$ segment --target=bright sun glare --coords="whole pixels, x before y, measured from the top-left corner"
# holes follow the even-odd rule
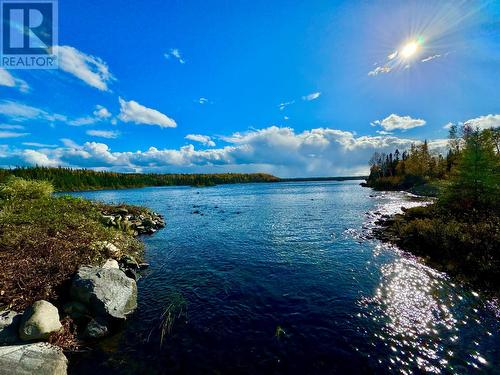
[[[407,59],[413,56],[418,51],[419,47],[419,46],[418,42],[414,41],[408,43],[402,48],[400,53],[402,57]]]

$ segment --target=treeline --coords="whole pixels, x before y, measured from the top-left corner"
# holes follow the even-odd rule
[[[231,173],[217,174],[156,174],[122,173],[98,171],[83,169],[36,167],[23,167],[25,168],[5,169],[0,169],[0,182],[6,181],[10,175],[30,180],[40,180],[49,181],[57,191],[72,191],[89,190],[133,188],[149,186],[174,186],[178,185],[199,186],[211,186],[219,184],[225,184],[259,182],[276,182],[280,179],[271,175],[262,173],[246,174]]]
[[[485,170],[484,162],[489,162],[489,167],[497,161],[500,138],[500,129],[494,129],[478,130],[466,125],[459,126],[453,125],[450,129],[447,155],[432,153],[427,142],[417,145],[413,144],[409,150],[400,151],[396,149],[394,153],[387,154],[375,152],[369,162],[370,166],[370,174],[365,185],[381,190],[407,190],[416,186],[432,183],[439,185],[446,184],[458,171],[458,166],[461,161],[465,162],[474,158],[478,158],[472,162],[478,164],[468,166],[475,171],[479,168],[483,168],[479,174],[490,173]]]
[[[395,242],[402,248],[423,256],[436,266],[494,291],[500,295],[500,218],[500,133],[499,129],[478,130],[466,125],[460,128],[453,127],[450,132],[448,152],[445,157],[431,154],[426,143],[413,147],[399,159],[393,155],[378,156],[372,160],[371,172],[369,181],[372,186],[393,188],[406,187],[406,184],[438,181],[442,186],[434,204],[424,207],[417,207],[405,210],[404,214],[385,221],[384,227],[379,234],[380,239]]]

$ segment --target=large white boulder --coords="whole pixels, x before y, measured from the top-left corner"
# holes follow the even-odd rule
[[[7,346],[0,346],[0,375],[63,375],[67,374],[67,359],[61,349],[46,343],[36,343],[34,344]]]
[[[21,339],[26,341],[33,340],[40,340],[47,339],[50,334],[60,330],[62,326],[59,320],[59,314],[57,308],[50,303],[44,300],[37,301],[24,312],[21,321],[19,329],[19,335]]]
[[[73,281],[71,292],[73,299],[86,304],[95,315],[107,318],[125,319],[127,315],[133,312],[137,306],[137,286],[135,281],[125,275],[123,271],[113,268],[106,268],[82,266],[78,271]]]

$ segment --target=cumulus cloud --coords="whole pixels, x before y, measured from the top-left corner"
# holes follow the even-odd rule
[[[118,117],[122,122],[132,122],[136,124],[154,125],[163,128],[175,128],[177,125],[175,121],[166,115],[156,110],[144,106],[134,101],[127,101],[119,97],[120,109],[120,113]]]
[[[112,116],[112,115],[108,110],[108,109],[100,105],[96,105],[96,108],[94,112],[93,113],[94,116],[101,119],[106,119]]]
[[[403,131],[417,127],[424,126],[426,123],[426,121],[422,119],[414,119],[409,116],[400,116],[396,114],[392,114],[382,120],[377,120],[371,123],[372,126],[380,126],[386,131],[403,130]]]
[[[186,136],[185,135],[185,139],[191,140],[197,142],[198,142],[206,146],[215,147],[216,145],[214,141],[212,140],[210,136],[203,135],[197,134],[190,134]]]
[[[471,126],[474,128],[484,129],[495,128],[500,127],[500,114],[491,114],[483,116],[482,116],[465,121],[464,124]]]
[[[105,62],[99,58],[84,53],[71,46],[55,46],[55,52],[59,57],[59,68],[68,73],[73,75],[87,84],[102,91],[108,91],[108,84],[115,79],[114,78]]]
[[[319,92],[315,92],[311,93],[302,97],[303,100],[307,101],[311,101],[316,99],[320,97],[321,93]]]
[[[86,133],[87,135],[104,138],[113,139],[117,138],[120,136],[120,132],[116,131],[104,130],[87,130]]]
[[[87,116],[81,117],[68,121],[68,124],[74,126],[80,126],[91,125],[108,119],[112,116],[110,112],[104,107],[100,105],[96,105],[95,109],[91,116]]]
[[[374,151],[392,152],[395,148],[403,149],[409,147],[414,140],[388,136],[357,136],[351,132],[328,128],[319,128],[296,133],[292,128],[272,126],[268,128],[233,134],[222,139],[229,144],[225,147],[197,150],[192,144],[176,149],[159,149],[152,147],[146,150],[133,152],[114,152],[105,143],[91,142],[79,145],[68,139],[61,140],[65,147],[34,150],[45,155],[44,161],[38,154],[31,154],[27,159],[24,152],[12,148],[9,152],[10,158],[2,158],[3,165],[20,165],[33,164],[34,156],[39,164],[94,168],[116,170],[141,170],[147,172],[221,172],[225,171],[266,172],[284,176],[317,176],[367,173],[368,167],[367,162]]]
[[[185,61],[179,49],[175,48],[173,48],[163,54],[166,59],[171,59],[171,58],[175,59],[181,64],[185,64]]]
[[[22,154],[23,159],[30,165],[50,167],[55,167],[59,166],[59,161],[50,159],[47,155],[39,151],[32,150],[28,149],[23,151]]]

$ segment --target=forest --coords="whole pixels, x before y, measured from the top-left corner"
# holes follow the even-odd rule
[[[18,177],[29,180],[40,180],[50,182],[54,187],[56,191],[75,191],[90,190],[136,188],[148,186],[173,186],[177,185],[198,186],[212,186],[220,184],[245,183],[256,182],[276,182],[280,179],[271,175],[262,173],[246,174],[235,173],[213,174],[152,174],[130,173],[121,173],[83,169],[36,167],[23,167],[12,169],[0,169],[0,183],[5,181],[11,176]]]
[[[398,190],[411,189],[419,186],[432,185],[439,187],[433,192],[438,196],[433,204],[423,207],[412,208],[382,224],[384,228],[378,235],[383,239],[395,242],[403,248],[425,258],[438,267],[499,292],[500,266],[500,129],[474,129],[466,124],[460,127],[454,126],[450,129],[447,156],[432,153],[429,149],[427,142],[412,146],[410,150],[387,155],[379,153],[374,154],[370,161],[371,171],[366,185],[379,190]]]

